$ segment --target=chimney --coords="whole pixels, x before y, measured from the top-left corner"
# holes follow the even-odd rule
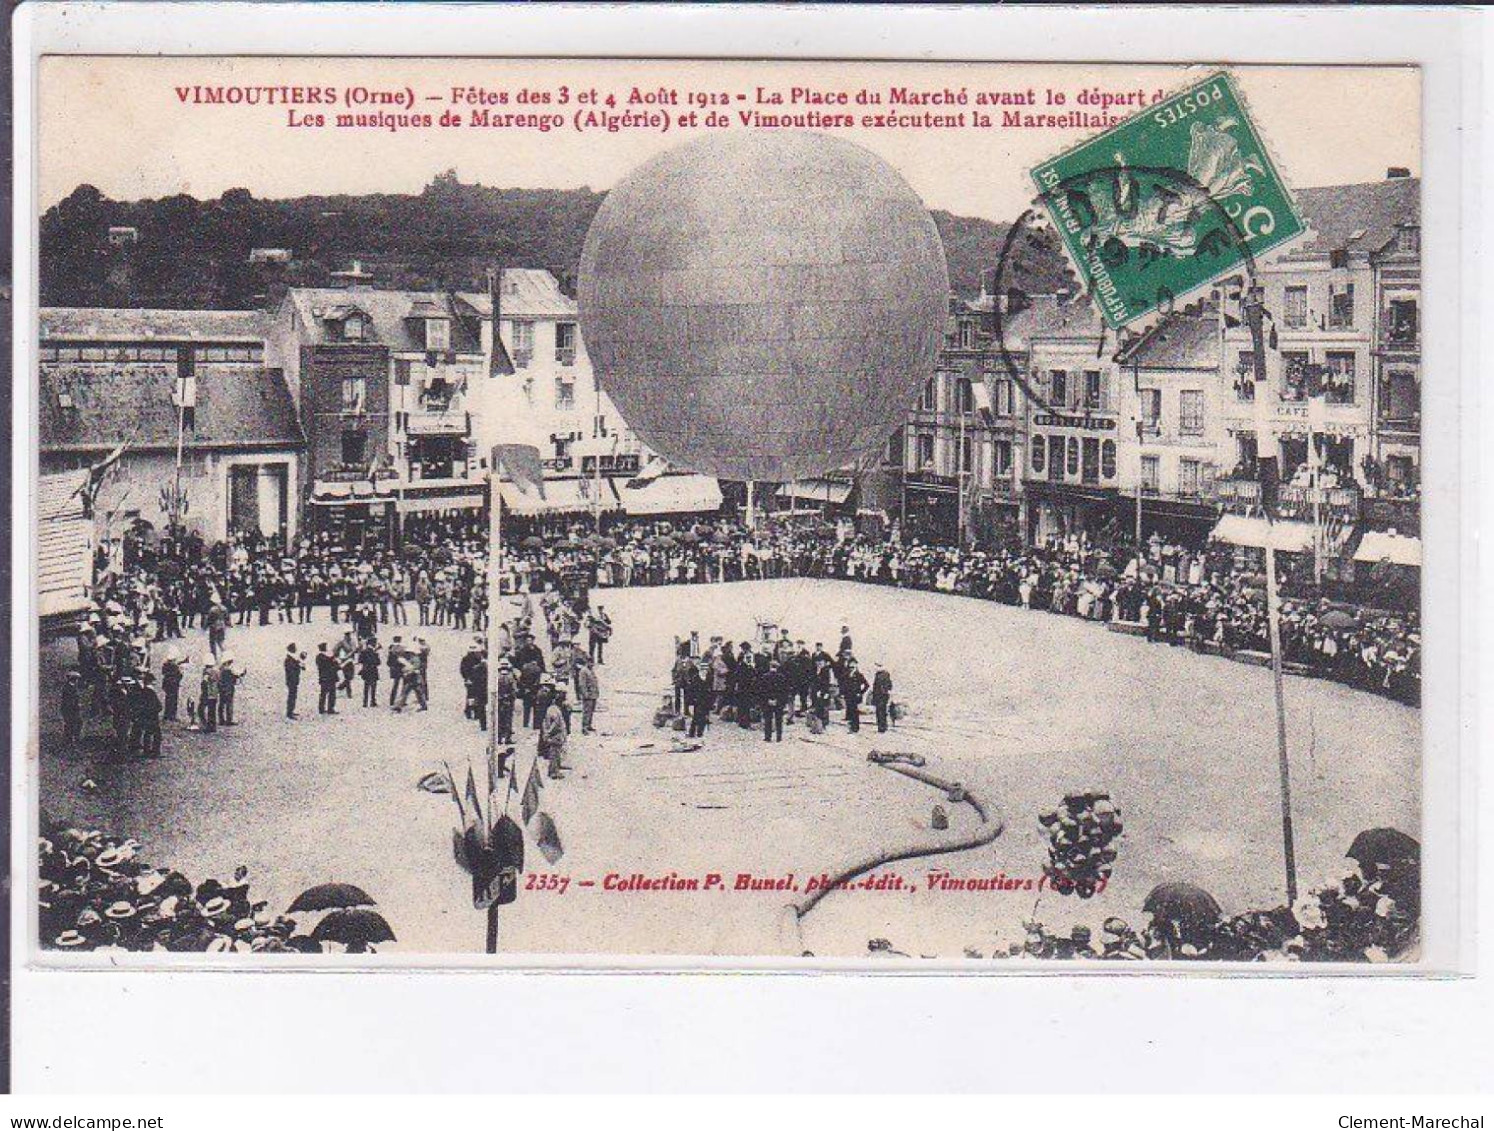
[[[988,268],[981,271],[980,280],[980,298],[992,298],[995,292],[996,268]]]
[[[1408,167],[1388,167],[1386,171],[1386,180],[1404,179],[1408,179],[1411,175]]]

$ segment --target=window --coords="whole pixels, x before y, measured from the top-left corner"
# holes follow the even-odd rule
[[[1387,340],[1392,344],[1414,344],[1417,339],[1419,323],[1418,301],[1410,299],[1390,300],[1386,329]]]
[[[972,385],[969,378],[961,377],[956,382],[956,411],[963,416],[972,413],[974,408]]]
[[[59,347],[57,351],[57,360],[61,362],[75,362],[81,359],[81,350],[77,347]]]
[[[513,326],[512,341],[514,346],[512,360],[516,368],[526,368],[533,359],[534,343],[534,323],[529,321],[514,321]]]
[[[83,347],[81,350],[81,359],[86,362],[107,360],[107,350],[101,347]]]
[[[1142,456],[1140,461],[1141,479],[1141,487],[1143,492],[1155,494],[1158,490],[1159,478],[1159,456]]]
[[[396,359],[394,363],[395,383],[397,387],[407,387],[411,384],[412,362],[408,359]]]
[[[973,319],[960,319],[959,324],[959,347],[966,350],[973,349],[975,342],[975,327]]]
[[[1183,458],[1179,462],[1179,493],[1185,496],[1197,496],[1200,491],[1200,464],[1199,460]]]
[[[1420,248],[1420,232],[1418,227],[1403,227],[1398,232],[1396,243],[1397,249],[1402,252],[1412,254],[1419,254]]]
[[[1352,404],[1355,399],[1355,354],[1351,351],[1329,351],[1326,355],[1326,363],[1324,375],[1324,394],[1328,404]]]
[[[563,366],[571,366],[575,364],[576,356],[576,324],[571,322],[558,322],[556,326],[556,361]]]
[[[1354,285],[1350,283],[1340,285],[1331,283],[1329,296],[1330,304],[1328,324],[1330,328],[1337,329],[1351,328],[1354,323]]]
[[[960,467],[962,473],[970,473],[974,470],[973,459],[973,445],[972,438],[968,435],[960,438]]]
[[[1066,473],[1070,476],[1074,476],[1079,473],[1080,449],[1079,440],[1075,437],[1069,437],[1067,441]]]
[[[1204,430],[1204,393],[1199,390],[1185,390],[1180,392],[1179,423],[1179,434],[1193,436],[1202,435]]]
[[[1333,249],[1330,253],[1330,268],[1335,269],[1347,269],[1349,265],[1349,253],[1347,249]],[[1351,233],[1351,238],[1362,238],[1364,230],[1358,229],[1357,236]]]
[[[564,379],[556,379],[555,407],[557,411],[572,411],[575,407],[575,385],[573,381]]]
[[[1384,379],[1382,387],[1380,413],[1382,420],[1410,421],[1419,414],[1419,390],[1415,373],[1407,371],[1393,371]]]
[[[1142,388],[1140,392],[1140,421],[1143,431],[1152,434],[1157,434],[1160,430],[1161,398],[1161,390],[1156,388]]]
[[[924,411],[935,411],[937,402],[936,378],[928,378],[925,383],[922,392],[921,406]]]
[[[1304,286],[1287,286],[1285,290],[1285,300],[1283,316],[1284,325],[1292,330],[1306,327],[1308,319],[1308,288]]]
[[[1255,359],[1253,351],[1239,351],[1235,374],[1235,392],[1238,400],[1247,402],[1255,400]]]
[[[427,351],[446,351],[450,349],[450,335],[451,325],[449,319],[443,318],[426,318],[425,323],[425,347]]]
[[[1010,441],[1004,440],[995,440],[992,447],[993,469],[994,474],[998,476],[1009,475],[1012,469],[1012,445]]]
[[[889,437],[886,456],[888,464],[901,465],[905,457],[905,443],[904,432],[903,428],[898,428]]]
[[[1104,411],[1108,409],[1107,400],[1103,383],[1103,376],[1101,371],[1085,371],[1085,395],[1084,408],[1089,411]]]
[[[1085,437],[1082,442],[1082,481],[1087,484],[1094,484],[1099,482],[1100,472],[1100,440],[1095,437]]]
[[[57,401],[59,408],[65,411],[75,409],[75,403],[73,398],[70,393],[60,391],[57,395]]]
[[[348,414],[362,414],[366,407],[366,379],[361,376],[343,378],[342,382],[341,393],[342,412]]]
[[[1102,445],[1101,454],[1101,466],[1103,479],[1114,479],[1117,474],[1117,448],[1114,440],[1105,440]]]
[[[1310,366],[1310,355],[1305,351],[1282,351],[1283,378],[1282,399],[1289,401],[1300,401],[1306,398]]]
[[[995,411],[997,416],[1010,416],[1014,414],[1014,390],[1013,383],[1007,379],[1002,379],[995,382]]]
[[[919,434],[917,438],[917,464],[916,471],[931,470],[934,462],[934,437],[930,434]]]
[[[1051,370],[1050,375],[1050,404],[1056,409],[1060,409],[1065,406],[1067,399],[1067,372],[1063,370]]]
[[[341,449],[342,463],[346,465],[362,465],[365,461],[365,452],[367,436],[366,432],[362,430],[343,430],[341,437]]]
[[[362,341],[365,336],[365,320],[360,314],[351,314],[342,322],[342,336],[345,340],[354,341]]]
[[[1253,479],[1258,475],[1258,444],[1254,432],[1241,432],[1236,434],[1237,461],[1234,473],[1238,478]]]
[[[56,347],[42,346],[39,352],[39,360],[42,362],[56,362],[58,359],[58,351]]]
[[[1046,444],[1044,436],[1040,435],[1033,436],[1031,444],[1031,464],[1033,472],[1041,474],[1044,470],[1046,463]]]

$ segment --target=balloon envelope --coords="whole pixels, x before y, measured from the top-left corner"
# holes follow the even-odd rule
[[[609,192],[588,233],[581,258],[579,294],[581,332],[600,382],[642,440],[677,465],[729,479],[779,481],[824,473],[879,448],[902,420],[934,366],[947,315],[948,277],[942,243],[926,207],[899,174],[877,156],[842,139],[804,132],[731,134],[701,138],[650,159]]]

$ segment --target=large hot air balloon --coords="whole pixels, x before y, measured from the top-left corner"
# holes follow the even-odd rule
[[[610,191],[587,234],[578,278],[581,332],[603,388],[642,441],[679,466],[729,479],[781,481],[824,473],[877,449],[901,422],[934,366],[947,315],[948,275],[942,244],[926,207],[898,173],[878,157],[847,141],[818,134],[753,132],[704,137],[654,157]]]

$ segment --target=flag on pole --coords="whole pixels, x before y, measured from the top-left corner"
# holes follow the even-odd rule
[[[540,499],[545,499],[543,468],[538,448],[531,445],[515,444],[499,444],[492,449],[492,466],[495,472],[501,473],[506,471],[510,480],[522,495],[536,494]]]
[[[536,845],[549,864],[553,865],[559,861],[564,854],[564,849],[554,820],[548,813],[541,812],[536,815],[534,830]]]
[[[516,370],[501,339],[500,329],[501,293],[501,270],[491,269],[488,272],[488,286],[491,308],[491,318],[492,339],[489,363],[489,376],[512,376]]]
[[[121,441],[102,461],[90,466],[87,477],[79,486],[74,494],[81,496],[86,517],[92,515],[97,494],[109,470],[118,464],[129,445],[128,441]]]
[[[189,375],[178,377],[172,399],[173,405],[181,410],[181,425],[184,430],[195,430],[195,411],[197,399],[197,379]]]
[[[521,816],[524,824],[528,825],[535,815],[539,808],[541,799],[540,795],[542,786],[536,763],[532,764],[523,792],[521,800]]]
[[[668,471],[669,465],[667,461],[659,456],[653,455],[636,476],[627,481],[626,486],[632,488],[644,486],[658,479]]]

